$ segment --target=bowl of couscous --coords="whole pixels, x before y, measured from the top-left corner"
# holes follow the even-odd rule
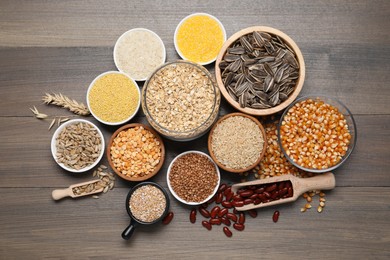
[[[87,105],[92,115],[101,123],[109,125],[120,125],[125,123],[132,119],[138,112],[140,105],[141,96],[139,88],[135,81],[125,73],[114,71],[108,71],[97,76],[91,83],[87,92]]]

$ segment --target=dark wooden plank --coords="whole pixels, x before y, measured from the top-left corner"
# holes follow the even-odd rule
[[[83,258],[111,259],[128,258],[183,258],[196,259],[209,258],[218,259],[225,257],[236,259],[257,256],[268,259],[279,259],[283,258],[296,259],[316,258],[331,259],[387,259],[390,255],[388,244],[390,239],[389,204],[387,199],[390,195],[390,188],[358,188],[341,187],[327,194],[326,206],[321,214],[312,209],[304,213],[299,210],[304,201],[300,200],[292,204],[262,209],[255,220],[247,216],[245,231],[240,232],[236,231],[230,239],[223,234],[221,226],[215,226],[209,232],[200,225],[202,217],[198,215],[197,223],[191,224],[188,219],[189,209],[172,200],[171,208],[175,213],[175,217],[169,226],[164,226],[159,223],[154,226],[137,228],[131,240],[126,242],[119,236],[129,222],[124,201],[128,189],[120,188],[103,195],[98,199],[87,198],[78,200],[66,199],[57,203],[51,200],[50,195],[51,189],[42,188],[0,189],[0,203],[2,207],[0,237],[0,255],[2,259]],[[272,214],[276,208],[281,212],[278,223],[272,223]]]
[[[3,95],[3,100],[0,104],[0,116],[23,116],[30,115],[29,107],[39,104],[42,96],[46,92],[60,92],[85,103],[87,90],[90,83],[96,76],[103,72],[115,69],[112,57],[112,47],[104,47],[100,48],[0,48],[0,90]],[[362,55],[357,54],[361,48],[368,46],[327,45],[323,48],[305,45],[304,53],[306,61],[307,75],[301,95],[307,95],[324,94],[338,98],[347,105],[353,114],[388,114],[390,110],[390,104],[387,98],[390,94],[390,88],[388,88],[390,63],[390,47],[379,47],[368,50]],[[213,64],[206,67],[214,74]],[[174,55],[174,50],[170,49],[170,54]],[[169,62],[176,58],[168,58]],[[221,113],[225,113],[223,105]],[[143,81],[139,85],[143,87]],[[49,113],[45,108],[41,108]]]
[[[2,162],[0,178],[0,187],[64,187],[78,181],[86,180],[91,177],[91,173],[77,174],[68,173],[57,166],[52,157],[50,150],[50,141],[54,130],[50,131],[46,130],[51,120],[45,122],[32,118],[16,117],[5,118],[0,116],[0,141],[1,145],[0,156]],[[359,116],[355,117],[358,127],[358,140],[355,151],[342,167],[334,171],[337,177],[337,186],[390,186],[390,179],[388,175],[390,167],[389,157],[390,151],[385,144],[390,142],[390,134],[387,130],[390,126],[390,116]],[[207,152],[207,134],[197,140],[181,143],[164,139],[167,152],[165,163],[161,171],[153,180],[164,183],[168,165],[175,156],[182,152],[192,149]],[[116,128],[104,126],[90,117],[89,119],[100,127],[105,137],[106,143]],[[234,174],[224,172],[223,176],[228,181],[236,181],[240,179]],[[118,181],[117,186],[124,187],[130,186],[126,181]],[[136,117],[135,122],[147,123],[144,117]],[[108,165],[104,156],[103,164]]]

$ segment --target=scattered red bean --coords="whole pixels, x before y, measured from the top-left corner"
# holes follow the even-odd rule
[[[219,211],[218,216],[219,218],[220,216],[220,218],[227,214],[228,212],[228,208],[223,208]]]
[[[168,225],[172,220],[174,216],[174,213],[173,212],[169,212],[163,219],[162,222],[164,225]]]
[[[227,226],[230,226],[231,225],[231,221],[225,216],[221,218],[221,222]]]
[[[195,223],[196,221],[196,211],[197,213],[196,209],[192,209],[190,213],[190,217],[189,218],[191,223]]]
[[[256,218],[258,214],[256,210],[254,209],[250,210],[249,209],[248,213],[252,218]]]
[[[211,219],[212,218],[216,218],[220,210],[220,207],[219,206],[215,206],[210,212]]]
[[[236,223],[234,223],[233,226],[233,228],[239,231],[240,231],[244,230],[245,226],[244,224]]]
[[[245,214],[244,213],[240,213],[237,223],[242,224],[246,223],[245,222]]]
[[[213,225],[220,225],[222,222],[220,218],[211,218],[209,221],[210,224]]]
[[[276,223],[278,221],[280,213],[279,211],[275,211],[272,218],[274,220],[272,221]]]
[[[213,229],[212,228],[211,224],[207,221],[202,221],[202,223],[203,227],[204,227],[209,230]]]
[[[207,209],[200,207],[199,210],[200,213],[203,217],[208,218],[210,217],[210,213]]]
[[[222,202],[223,198],[223,193],[218,193],[215,201],[217,203],[215,204],[220,204]]]
[[[232,208],[233,206],[232,202],[228,201],[222,201],[221,205],[226,208]]]
[[[221,193],[224,192],[227,187],[228,187],[227,184],[223,183],[222,183],[219,188],[218,191],[219,192]]]
[[[234,222],[237,222],[238,219],[237,215],[236,215],[233,213],[227,213],[227,215],[226,215],[228,219],[229,219]]]
[[[224,227],[223,230],[224,234],[228,237],[232,237],[232,233],[228,227]]]

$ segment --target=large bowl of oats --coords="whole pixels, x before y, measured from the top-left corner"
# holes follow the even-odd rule
[[[273,114],[283,110],[295,100],[302,89],[305,77],[305,65],[303,56],[297,44],[287,35],[279,30],[270,27],[260,26],[254,26],[239,31],[231,36],[224,44],[221,49],[216,61],[215,70],[217,83],[225,99],[235,108],[244,113],[256,116],[264,116]]]
[[[150,125],[158,132],[166,138],[177,141],[187,141],[195,139],[201,136],[207,132],[215,121],[217,117],[220,105],[220,92],[213,78],[206,68],[198,64],[187,61],[176,61],[167,63],[158,68],[149,78],[144,85],[142,92],[142,108]]]
[[[54,133],[51,142],[51,148],[52,156],[59,166],[68,171],[78,173],[87,171],[96,166],[103,157],[105,144],[103,135],[99,128],[95,124],[83,119],[73,119],[62,124]]]

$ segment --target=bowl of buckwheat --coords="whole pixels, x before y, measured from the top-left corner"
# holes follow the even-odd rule
[[[225,99],[235,108],[244,113],[256,116],[264,116],[273,114],[281,111],[294,101],[302,89],[305,77],[305,65],[302,53],[296,43],[287,35],[279,30],[270,27],[262,26],[255,26],[243,29],[232,35],[223,45],[216,60],[215,69],[217,83]]]
[[[147,80],[142,90],[142,108],[150,125],[160,134],[169,139],[177,141],[188,141],[198,138],[207,132],[215,121],[217,117],[220,105],[220,92],[213,78],[206,68],[193,62],[185,61],[177,61],[167,63],[158,68]]]
[[[202,152],[192,150],[180,154],[173,159],[168,168],[167,175],[167,182],[169,190],[174,197],[181,202],[187,205],[199,205],[204,203],[211,199],[217,192],[220,182],[220,173],[218,167],[210,156]]]
[[[346,106],[335,98],[324,96],[306,96],[298,99],[287,108],[282,115],[278,127],[278,138],[281,149],[286,158],[295,166],[304,171],[316,173],[323,173],[331,171],[343,165],[353,151],[356,144],[357,134],[356,125],[352,114]]]
[[[88,171],[97,165],[103,156],[105,143],[103,135],[99,128],[95,124],[83,119],[73,119],[62,124],[55,132],[52,137],[51,144],[51,148],[52,156],[59,166],[68,171],[78,173]]]

